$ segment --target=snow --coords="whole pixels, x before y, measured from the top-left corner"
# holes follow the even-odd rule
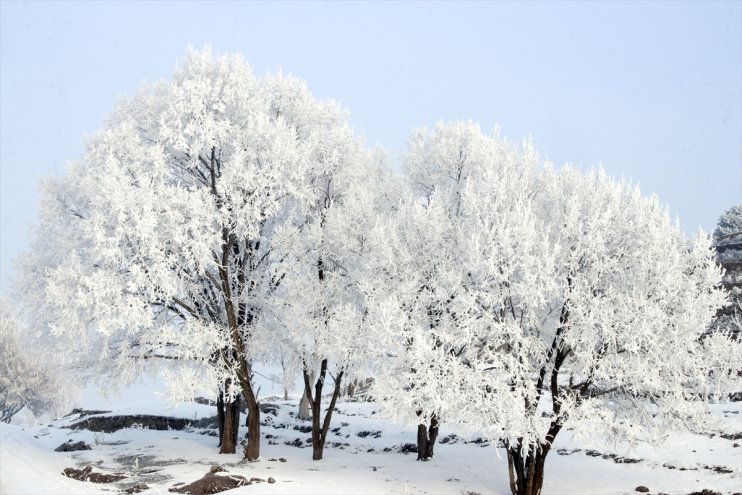
[[[292,428],[311,424],[297,419],[298,395],[295,390],[289,401],[265,396],[261,402],[279,405],[278,416],[263,414],[261,461],[254,463],[243,462],[240,454],[218,455],[217,439],[201,430],[161,431],[130,428],[107,434],[64,428],[75,421],[77,415],[31,426],[0,425],[0,494],[80,494],[114,492],[143,480],[150,488],[143,494],[165,494],[177,482],[190,483],[202,477],[214,464],[222,464],[230,474],[276,480],[275,484],[261,483],[235,489],[228,494],[425,494],[509,494],[505,452],[485,443],[475,443],[476,437],[449,436],[456,433],[443,424],[433,460],[419,463],[414,453],[404,454],[399,451],[402,444],[415,442],[415,429],[393,423],[381,417],[376,403],[340,400],[330,429],[341,428],[330,434],[323,461],[311,461],[311,447],[299,448],[285,444],[298,438],[302,443],[311,435]],[[742,490],[742,448],[732,446],[742,441],[687,433],[672,433],[663,447],[608,445],[597,436],[590,442],[580,444],[565,431],[547,460],[544,494],[633,494],[636,486],[645,485],[654,493],[685,494],[706,488],[728,493]],[[191,403],[173,407],[147,390],[157,389],[156,385],[144,384],[125,391],[117,398],[102,398],[89,391],[83,394],[82,406],[110,410],[112,414],[151,414],[195,418],[214,415],[214,408]],[[78,468],[90,464],[99,472],[121,472],[130,477],[116,484],[97,485],[66,478],[60,473],[67,467]],[[742,432],[742,403],[712,405],[712,412],[722,421],[724,433]],[[93,450],[64,453],[53,449],[67,440],[87,442]],[[642,460],[636,463],[616,463],[610,456]],[[721,467],[732,472],[719,473],[703,466]]]
[[[73,462],[69,455],[55,454],[48,440],[36,438],[34,434],[19,427],[2,423],[0,429],[0,493],[6,495],[35,494],[68,494],[72,495],[100,493],[100,488],[96,486],[87,484],[65,477],[60,473]]]

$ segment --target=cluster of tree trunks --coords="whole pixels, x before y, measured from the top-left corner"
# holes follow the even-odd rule
[[[508,444],[507,452],[510,486],[513,495],[540,495],[542,489],[544,478],[544,467],[546,458],[550,449],[550,445],[542,445],[538,447],[534,447],[524,448],[519,441],[513,445]]]
[[[429,426],[424,423],[420,423],[418,426],[417,437],[418,461],[426,461],[434,456],[434,447],[439,431],[439,423],[436,415],[432,415]],[[418,416],[422,416],[422,411],[418,411]]]

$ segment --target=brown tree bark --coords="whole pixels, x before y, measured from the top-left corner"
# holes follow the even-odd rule
[[[247,364],[243,357],[241,361],[239,376],[246,404],[248,429],[247,442],[244,451],[244,456],[247,461],[255,461],[259,460],[260,454],[260,410],[256,395],[253,390]]]
[[[224,423],[222,431],[222,435],[220,445],[220,454],[234,454],[236,451],[236,433],[234,425],[234,410],[233,403],[226,402],[224,410]]]
[[[248,431],[247,442],[244,453],[245,458],[249,461],[255,461],[259,459],[260,455],[260,412],[259,407],[256,407],[257,411],[250,413],[251,409],[248,405],[248,415],[247,419],[248,425]]]
[[[224,401],[224,392],[220,390],[217,400],[217,416],[219,431],[219,439],[220,454],[235,454],[238,438],[240,407],[239,400],[239,396],[237,396],[231,401]],[[230,382],[228,379],[225,385],[225,389],[229,386]]]

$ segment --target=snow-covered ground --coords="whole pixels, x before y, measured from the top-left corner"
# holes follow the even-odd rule
[[[240,454],[220,455],[216,446],[218,440],[205,429],[158,431],[139,428],[125,428],[112,433],[100,433],[66,428],[80,418],[78,414],[37,425],[0,425],[0,491],[3,495],[116,493],[139,482],[150,487],[142,494],[164,494],[177,483],[190,483],[202,477],[215,464],[223,465],[230,474],[276,480],[274,484],[260,483],[234,489],[225,493],[238,494],[509,494],[506,459],[502,450],[472,437],[455,436],[443,425],[433,461],[417,463],[415,453],[403,453],[402,445],[415,441],[415,430],[380,419],[374,403],[339,401],[323,461],[311,461],[310,434],[299,431],[310,423],[296,419],[298,397],[286,401],[265,395],[261,402],[278,405],[277,416],[263,414],[261,461],[254,463],[242,462]],[[708,488],[724,493],[742,492],[742,440],[681,433],[671,435],[664,447],[641,446],[635,449],[603,444],[597,436],[593,445],[577,444],[565,431],[547,461],[544,494],[632,494],[639,484],[648,487],[651,493],[686,494]],[[88,409],[108,409],[114,414],[149,414],[197,419],[215,415],[214,407],[192,403],[170,408],[164,399],[155,397],[146,385],[132,388],[121,397],[106,400],[91,392],[83,395],[82,406]],[[67,467],[79,468],[91,464],[96,472],[125,474],[125,479],[112,484],[95,484],[64,477],[61,473]],[[728,436],[742,432],[742,402],[712,406],[713,412],[724,420],[723,432]],[[93,450],[55,453],[54,448],[70,440],[87,442]]]

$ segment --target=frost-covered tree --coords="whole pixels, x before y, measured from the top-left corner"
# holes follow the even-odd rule
[[[287,266],[285,279],[278,292],[273,331],[265,333],[272,338],[264,345],[279,352],[303,377],[305,398],[311,411],[313,460],[321,460],[335,405],[344,382],[352,380],[358,371],[367,367],[372,340],[365,317],[366,304],[361,285],[369,274],[366,261],[370,254],[366,241],[378,212],[389,207],[389,199],[394,190],[393,181],[387,176],[386,169],[378,158],[361,152],[358,146],[348,147],[349,140],[343,138],[337,144],[328,146],[323,157],[315,161],[316,166],[310,169],[305,179],[314,195],[303,205],[303,215],[292,228],[283,229],[276,242]],[[333,380],[329,402],[322,416],[322,397],[325,384],[331,376]]]
[[[57,413],[67,404],[69,388],[65,383],[60,370],[53,366],[53,360],[38,348],[34,348],[28,341],[28,330],[18,322],[8,301],[2,300],[0,304],[0,421],[9,422],[16,413],[27,407],[36,415],[46,412]]]
[[[190,51],[170,80],[144,86],[136,96],[118,104],[104,129],[88,140],[86,153],[59,179],[47,182],[42,193],[41,218],[33,251],[23,259],[24,285],[44,288],[37,294],[28,294],[36,307],[43,308],[48,331],[90,343],[90,351],[100,358],[100,372],[119,377],[133,376],[142,364],[156,358],[185,364],[166,374],[174,400],[191,398],[199,386],[220,387],[228,404],[241,392],[247,402],[248,420],[247,460],[259,458],[260,410],[251,375],[251,363],[267,354],[253,343],[264,327],[261,318],[286,274],[272,243],[276,232],[292,222],[298,206],[313,194],[303,179],[308,169],[336,146],[353,146],[344,116],[333,103],[316,101],[301,81],[280,75],[257,79],[240,56],[213,57],[209,51]],[[234,452],[233,407],[226,407],[221,452]]]
[[[480,144],[489,150],[454,195],[433,191],[428,205],[411,204],[417,230],[397,229],[405,235],[388,236],[387,272],[399,274],[399,286],[387,298],[375,297],[370,318],[390,336],[389,360],[402,378],[402,388],[391,379],[378,381],[376,391],[395,415],[409,419],[421,408],[445,422],[469,431],[479,431],[506,446],[512,493],[526,495],[541,493],[546,458],[556,437],[565,427],[600,432],[616,439],[657,441],[668,429],[700,426],[707,417],[704,400],[722,396],[740,380],[728,371],[739,366],[740,347],[722,334],[700,339],[724,296],[718,288],[720,273],[707,238],[700,235],[691,246],[654,198],[643,198],[637,189],[613,180],[600,171],[583,173],[568,167],[558,171],[538,168],[536,155],[528,144],[520,150],[491,136]],[[423,291],[412,257],[420,257],[427,270]],[[447,213],[459,211],[455,223]]]
[[[461,236],[459,226],[463,218],[467,189],[471,183],[479,183],[482,175],[491,172],[488,167],[508,150],[493,136],[485,136],[474,123],[439,124],[433,130],[418,129],[412,133],[406,158],[407,177],[412,194],[402,201],[399,208],[375,233],[376,272],[382,275],[380,288],[371,296],[375,303],[384,305],[398,313],[393,320],[386,316],[375,322],[376,328],[386,328],[386,341],[397,347],[387,351],[376,389],[376,395],[396,413],[410,419],[412,412],[417,419],[418,460],[426,460],[433,456],[435,442],[447,397],[457,386],[454,382],[440,379],[448,374],[447,361],[464,351],[459,342],[450,339],[467,323],[467,310],[462,311],[460,280],[446,271],[460,264],[459,258],[469,240]],[[445,361],[436,360],[440,355]]]
[[[723,286],[728,292],[729,300],[727,304],[719,310],[712,326],[712,331],[721,331],[730,332],[739,338],[742,331],[742,205],[738,205],[731,208],[722,215],[713,236],[713,241],[717,254],[717,259],[725,271],[722,282]]]
[[[366,287],[369,304],[369,322],[374,334],[380,334],[373,395],[387,415],[407,422],[417,427],[418,460],[426,460],[432,456],[442,406],[447,400],[446,365],[431,357],[438,347],[437,335],[446,333],[446,327],[455,323],[448,319],[444,322],[440,315],[433,315],[439,304],[444,305],[448,287],[440,287],[434,281],[431,273],[441,258],[439,239],[445,239],[446,223],[437,221],[442,215],[436,203],[421,205],[414,195],[401,200],[399,210],[388,222],[378,225],[369,239],[374,247],[373,265],[377,274],[376,280]]]
[[[706,400],[723,396],[736,383],[729,371],[739,364],[739,347],[722,335],[700,341],[723,297],[718,287],[720,273],[706,236],[698,235],[690,245],[655,198],[643,198],[638,189],[605,176],[602,171],[581,172],[567,167],[558,172],[545,171],[538,185],[536,214],[547,222],[543,229],[553,257],[540,273],[542,289],[528,299],[508,298],[499,306],[513,317],[508,332],[499,331],[494,345],[508,349],[508,359],[498,359],[494,352],[491,374],[507,377],[497,396],[506,397],[521,428],[516,429],[490,415],[489,435],[506,442],[512,493],[537,494],[542,489],[545,460],[558,433],[565,428],[599,431],[615,439],[658,441],[670,429],[700,426],[707,417]]]

